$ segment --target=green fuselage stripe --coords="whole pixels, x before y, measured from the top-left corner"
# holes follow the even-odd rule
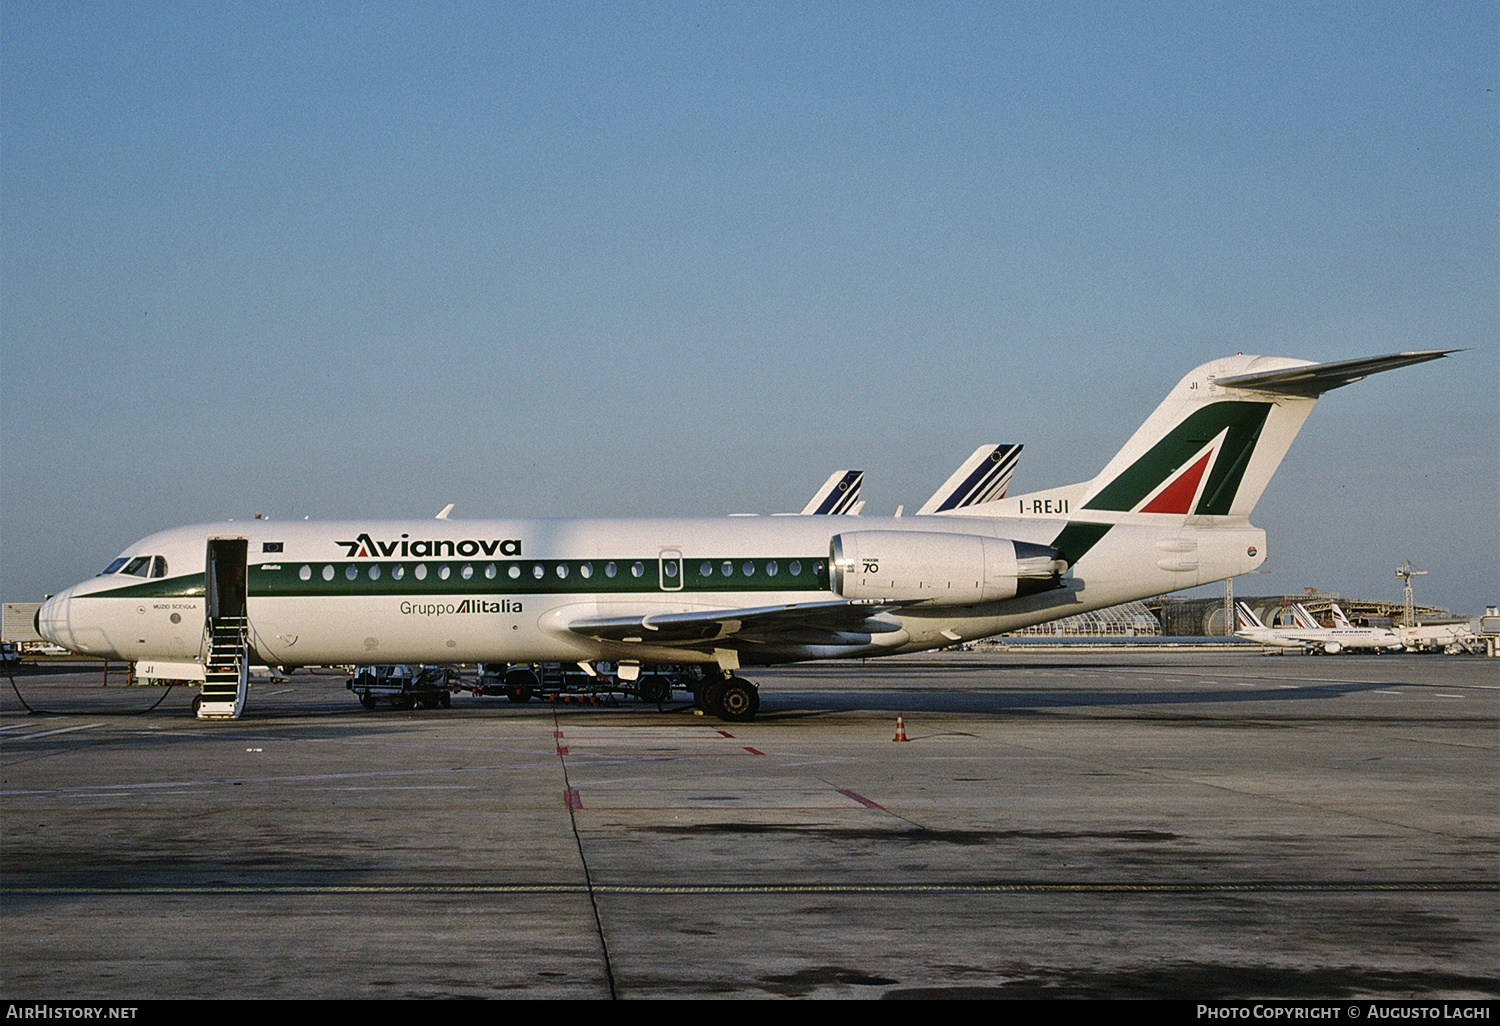
[[[336,560],[258,564],[248,567],[247,590],[250,597],[335,597],[421,595],[661,594],[666,593],[825,591],[830,587],[825,556],[791,556],[770,558],[724,557],[662,560],[657,558],[573,560]],[[117,598],[168,598],[203,597],[204,590],[202,574],[148,581],[82,597]]]

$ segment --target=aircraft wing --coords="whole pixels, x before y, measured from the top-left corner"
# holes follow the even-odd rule
[[[1295,367],[1216,378],[1213,383],[1222,387],[1230,387],[1291,396],[1316,397],[1327,391],[1350,384],[1372,374],[1434,360],[1462,350],[1453,349],[1409,352],[1321,364],[1308,364]]]
[[[897,622],[879,618],[879,614],[895,610],[912,602],[873,600],[834,600],[747,608],[587,617],[567,623],[569,631],[600,641],[637,642],[680,647],[713,646],[732,648],[755,645],[870,645],[872,635],[894,633],[905,629]]]

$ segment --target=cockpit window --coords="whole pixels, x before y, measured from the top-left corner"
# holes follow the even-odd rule
[[[164,556],[154,556],[150,576],[153,578],[164,578],[167,574],[167,563]]]
[[[147,576],[148,571],[152,558],[151,556],[137,556],[130,560],[120,572],[124,574],[143,577]]]
[[[101,572],[101,576],[115,573],[119,571],[122,566],[127,562],[128,558],[123,556],[115,559]]]

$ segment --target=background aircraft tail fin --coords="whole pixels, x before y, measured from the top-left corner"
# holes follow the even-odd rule
[[[830,475],[801,512],[804,515],[833,515],[858,513],[858,497],[864,471],[852,470],[837,470]]]
[[[978,447],[971,455],[918,510],[918,515],[935,514],[1003,498],[1016,467],[1023,446],[1019,444],[1006,444],[996,445],[987,443]]]

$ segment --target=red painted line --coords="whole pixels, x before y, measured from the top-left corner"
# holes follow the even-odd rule
[[[554,737],[559,739],[564,736],[563,732],[559,730],[554,731]]]
[[[839,793],[851,799],[868,808],[885,811],[882,806],[850,790],[842,789],[834,789]]]
[[[731,739],[735,736],[728,732],[721,729],[718,732],[725,738]]]
[[[556,749],[556,753],[560,756],[565,756],[569,754],[569,749],[565,746],[559,745]]]
[[[564,797],[565,799],[565,807],[571,810],[582,810],[581,798],[578,789],[565,789]]]
[[[743,749],[753,755],[760,756],[764,756],[764,753],[752,747],[746,747]]]

